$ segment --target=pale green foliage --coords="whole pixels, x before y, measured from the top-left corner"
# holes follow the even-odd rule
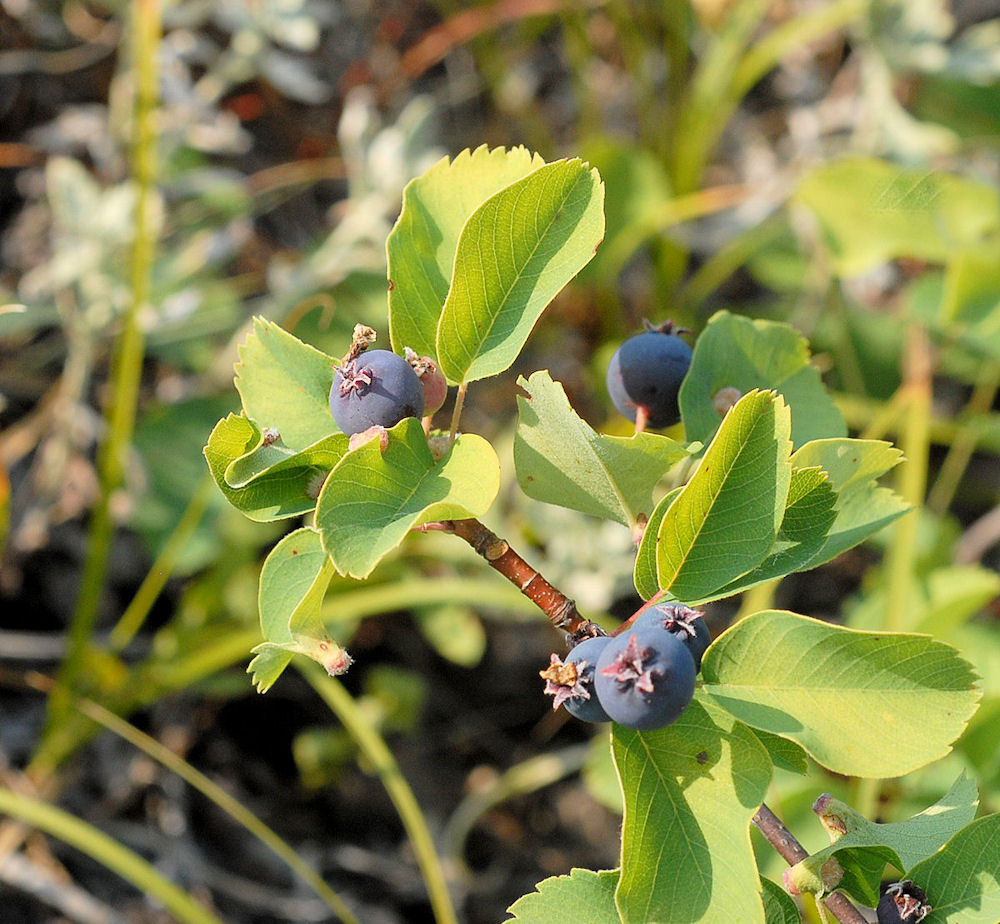
[[[472,152],[465,150],[451,160],[444,158],[420,176],[412,180],[404,190],[402,211],[387,241],[390,286],[389,297],[389,320],[393,347],[398,353],[408,346],[421,355],[436,355],[437,328],[442,308],[448,295],[459,237],[467,220],[482,203],[505,187],[544,165],[544,159],[522,147],[490,149],[484,144]]]
[[[322,537],[325,550],[341,573],[365,579],[384,556],[398,546],[412,528],[434,520],[459,519],[481,516],[490,507],[498,491],[500,480],[499,463],[490,443],[475,434],[462,434],[439,461],[434,460],[419,422],[407,417],[388,432],[388,445],[383,452],[376,437],[344,456],[327,478],[317,504],[315,524]]]
[[[741,395],[754,389],[773,390],[779,393],[791,410],[791,438],[795,448],[812,439],[847,435],[843,418],[823,385],[818,372],[811,364],[808,345],[804,337],[788,325],[764,320],[753,320],[722,311],[714,314],[696,342],[689,372],[681,388],[679,398],[687,439],[708,442],[719,426],[723,412],[712,400],[724,389],[734,389]]]
[[[848,277],[861,274],[897,257],[919,258],[942,263],[963,249],[976,244],[1000,226],[1000,200],[993,186],[932,170],[905,167],[871,158],[855,157],[818,167],[801,181],[795,198],[816,215],[828,240],[839,273]]]
[[[927,636],[892,633],[859,632],[784,611],[764,611],[741,620],[713,642],[703,661],[704,692],[715,702],[749,725],[796,740],[817,762],[835,772],[864,777],[893,777],[909,772],[947,754],[975,710],[980,693],[971,666],[950,647]]]
[[[551,924],[555,921],[578,921],[590,924],[617,924],[620,920],[614,902],[614,892],[618,877],[618,871],[594,872],[582,869],[573,869],[569,875],[549,878],[539,883],[536,892],[523,896],[507,910],[514,917],[510,920],[525,924]]]
[[[509,367],[523,347],[537,319],[551,300],[593,256],[604,235],[603,203],[605,190],[596,171],[576,158],[545,165],[487,200],[470,217],[459,240],[451,284],[440,318],[437,335],[437,356],[444,375],[452,382],[468,382],[498,374]]]
[[[672,466],[687,456],[687,451],[673,440],[657,434],[641,433],[629,438],[608,436],[597,433],[572,410],[561,384],[552,381],[547,371],[539,371],[517,382],[527,393],[527,397],[518,396],[518,424],[514,445],[514,461],[520,486],[529,497],[616,521],[633,528],[640,513],[648,516],[653,506],[653,491]]]
[[[974,820],[979,800],[978,791],[974,783],[963,774],[940,800],[926,810],[900,822],[878,824],[871,821],[845,804],[833,799],[823,813],[835,815],[846,831],[828,847],[814,853],[802,863],[817,871],[830,857],[836,857],[845,874],[842,885],[853,894],[863,898],[867,904],[876,905],[879,895],[879,886],[886,863],[891,863],[896,869],[906,870],[933,854],[961,829]]]

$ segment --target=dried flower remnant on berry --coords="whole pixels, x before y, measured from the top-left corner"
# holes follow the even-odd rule
[[[933,909],[928,903],[924,891],[910,880],[905,880],[891,884],[887,887],[878,904],[877,913],[880,924],[896,924],[900,922],[907,924],[917,924],[930,914]]]
[[[652,692],[654,688],[653,681],[653,674],[644,665],[651,658],[653,652],[649,649],[640,650],[633,632],[625,649],[616,656],[614,660],[601,671],[603,675],[611,677],[624,686],[634,684],[635,688],[643,692]]]
[[[564,663],[556,653],[552,653],[550,657],[550,666],[538,673],[546,682],[544,693],[553,696],[553,710],[558,709],[567,699],[576,696],[586,699],[590,699],[590,692],[582,682],[582,675],[589,662],[584,661]]]

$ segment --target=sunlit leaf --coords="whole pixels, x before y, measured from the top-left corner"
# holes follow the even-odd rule
[[[652,496],[654,488],[672,466],[687,455],[686,450],[673,440],[657,434],[641,433],[631,437],[614,437],[598,434],[574,412],[560,384],[552,381],[547,371],[539,371],[517,382],[528,393],[527,397],[517,396],[519,415],[514,447],[514,459],[519,483],[526,494],[532,498],[608,519],[633,527],[639,514],[649,515],[653,507]]]
[[[244,416],[231,414],[219,422],[213,430],[204,451],[209,468],[218,486],[231,504],[252,520],[268,521],[301,515],[313,509],[323,480],[347,450],[348,437],[339,433],[331,434],[297,452],[278,444],[268,444],[260,430]]]
[[[489,509],[499,489],[499,463],[491,444],[475,434],[461,434],[440,461],[434,460],[419,420],[406,418],[389,431],[385,452],[376,438],[347,453],[329,475],[317,503],[316,522],[324,547],[342,574],[365,579],[384,556],[398,546],[413,527],[432,521],[478,517]]]
[[[777,391],[791,409],[791,440],[796,447],[812,439],[846,436],[846,427],[842,416],[823,385],[818,371],[811,365],[808,343],[803,336],[788,324],[745,318],[721,310],[713,316],[695,344],[691,365],[680,391],[679,399],[687,439],[708,442],[723,419],[716,401],[720,392],[732,388],[739,396],[755,389]]]
[[[822,816],[835,819],[838,830],[847,830],[834,843],[814,853],[804,862],[816,871],[831,857],[836,857],[845,873],[840,887],[864,904],[875,905],[879,897],[879,886],[886,863],[890,863],[897,869],[906,870],[932,855],[952,837],[975,818],[978,802],[978,791],[974,783],[963,774],[940,800],[922,812],[901,822],[879,823],[873,822],[838,800],[827,797]]]
[[[652,921],[688,922],[737,920],[746,924],[765,921],[756,866],[750,842],[749,823],[767,792],[772,768],[766,751],[751,730],[715,708],[705,707],[697,698],[673,725],[654,732],[639,732],[613,726],[613,754],[618,767],[625,798],[622,838],[622,872],[615,898],[624,924],[647,924]]]
[[[304,343],[272,322],[259,317],[254,319],[253,329],[239,350],[239,361],[236,365],[236,387],[241,396],[246,416],[261,430],[275,428],[280,432],[284,445],[294,450],[304,449],[338,430],[329,409],[329,394],[333,383],[334,367],[333,358]]]
[[[469,217],[459,238],[451,284],[438,326],[437,353],[442,371],[451,382],[471,382],[506,370],[516,358],[546,305],[594,255],[604,233],[603,205],[604,189],[597,172],[577,158],[545,165],[492,196]]]
[[[924,919],[924,924],[992,924],[1000,919],[1000,815],[992,814],[974,821],[958,833],[936,854],[907,871],[907,875],[924,889],[934,911]]]
[[[444,158],[420,176],[412,180],[404,189],[402,211],[387,241],[390,333],[393,349],[400,354],[407,345],[421,355],[436,357],[437,325],[449,290],[460,233],[470,215],[489,198],[505,187],[544,165],[544,159],[522,147],[490,149],[483,145],[471,152],[467,149],[451,160]]]
[[[659,586],[684,603],[697,603],[759,564],[771,548],[783,519],[791,476],[788,408],[780,397],[768,392],[749,392],[730,411],[691,478],[664,514],[656,535],[656,556]]]
[[[821,765],[845,775],[882,778],[902,775],[945,755],[975,710],[980,694],[972,668],[953,648],[924,635],[859,632],[784,611],[764,611],[745,618],[714,640],[702,664],[703,693],[748,725],[796,740]]]
[[[618,879],[618,870],[598,872],[574,868],[569,875],[548,878],[537,884],[536,891],[522,897],[506,910],[512,917],[505,920],[528,924],[553,924],[558,921],[577,921],[589,924],[621,924],[614,900],[614,892]]]

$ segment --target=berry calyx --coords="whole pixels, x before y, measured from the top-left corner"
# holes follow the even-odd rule
[[[661,627],[677,637],[684,643],[694,660],[696,672],[700,670],[703,655],[712,641],[711,634],[705,621],[704,613],[678,603],[661,603],[648,608],[635,620],[634,627],[649,625]]]
[[[654,626],[634,627],[622,636],[615,637],[603,650],[597,661],[594,685],[600,703],[611,719],[623,726],[638,730],[650,730],[665,727],[677,719],[691,702],[695,687],[694,661],[683,641],[664,629]]]
[[[424,392],[420,381],[410,364],[401,356],[386,350],[365,351],[344,362],[336,369],[329,400],[332,415],[339,428],[349,437],[376,426],[388,429],[407,417],[421,417],[424,410]]]
[[[678,336],[679,331],[670,320],[656,327],[646,322],[647,330],[626,340],[613,355],[606,376],[606,385],[613,404],[622,415],[637,424],[637,431],[647,426],[657,428],[671,426],[680,420],[678,400],[679,389],[690,366],[693,349]]]
[[[879,924],[916,924],[924,919],[933,909],[927,902],[926,895],[922,889],[910,880],[904,880],[889,885],[879,900],[876,911]]]
[[[594,688],[594,677],[596,662],[600,654],[612,639],[606,635],[586,639],[575,646],[563,662],[554,652],[551,656],[549,667],[539,672],[541,677],[546,680],[545,693],[553,696],[553,710],[563,704],[569,713],[584,721],[596,723],[611,721],[597,697]]]

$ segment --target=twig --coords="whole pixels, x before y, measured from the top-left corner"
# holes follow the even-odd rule
[[[539,572],[530,565],[502,539],[475,519],[465,519],[445,522],[443,527],[465,541],[494,569],[505,577],[542,610],[556,629],[566,632],[575,639],[606,634],[599,626],[579,614],[575,603],[547,581]]]
[[[752,820],[754,824],[771,845],[791,866],[807,858],[809,854],[766,804],[762,804]],[[867,924],[866,920],[843,893],[834,892],[823,899],[824,904],[842,924]]]

